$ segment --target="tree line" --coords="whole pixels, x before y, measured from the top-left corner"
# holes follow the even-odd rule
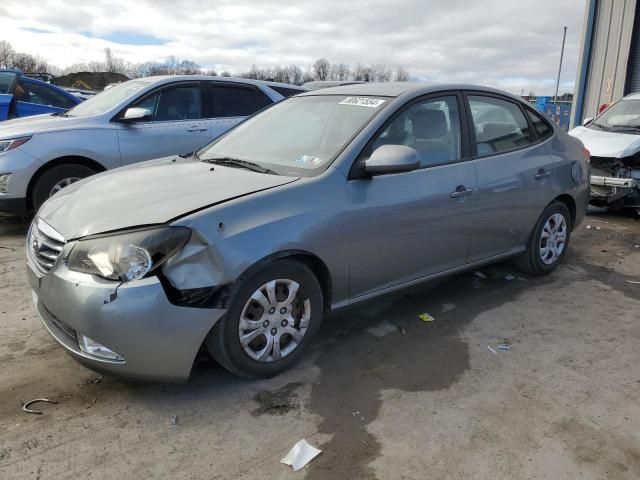
[[[121,74],[131,78],[137,78],[156,75],[201,74],[212,76],[235,77],[262,80],[266,80],[299,85],[307,82],[331,80],[344,81],[386,82],[391,81],[409,81],[411,77],[408,71],[400,66],[393,68],[383,64],[366,65],[361,63],[353,65],[345,63],[332,63],[323,57],[304,69],[295,64],[279,66],[260,67],[254,64],[248,71],[232,73],[228,71],[217,71],[203,68],[192,60],[182,60],[170,55],[164,62],[151,61],[138,63],[129,62],[115,56],[109,48],[104,48],[104,61],[95,61],[84,63],[77,63],[65,68],[60,68],[49,63],[45,58],[16,51],[9,42],[0,41],[0,68],[16,68],[29,73],[49,73],[55,76],[81,72],[105,72]]]

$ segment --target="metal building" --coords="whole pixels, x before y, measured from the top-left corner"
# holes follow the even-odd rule
[[[629,93],[640,92],[640,0],[587,0],[583,33],[583,40],[579,60],[571,122],[571,126],[580,125],[584,118],[595,116],[602,105],[613,103]]]

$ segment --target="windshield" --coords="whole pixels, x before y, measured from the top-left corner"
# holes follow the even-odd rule
[[[632,100],[628,99],[617,102],[599,116],[591,125],[606,129],[640,129],[640,100]]]
[[[13,83],[17,76],[17,74],[12,72],[0,72],[0,94],[5,94],[10,93],[9,91]]]
[[[124,100],[143,88],[150,84],[146,81],[128,81],[117,85],[94,96],[79,104],[67,112],[65,116],[76,117],[82,117],[98,115],[107,112]]]
[[[200,158],[205,161],[217,158],[228,158],[255,163],[283,175],[314,176],[325,170],[354,136],[388,103],[388,99],[373,97],[361,97],[332,95],[294,97],[277,104],[243,123],[199,153]]]

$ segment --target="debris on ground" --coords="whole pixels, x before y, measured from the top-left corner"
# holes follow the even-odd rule
[[[632,284],[640,284],[640,281],[629,280],[625,280],[625,283]]]
[[[407,332],[405,328],[401,326],[399,327],[398,327],[400,332],[402,335],[406,335]]]
[[[474,272],[475,276],[476,276],[481,279],[485,279],[487,278],[485,274],[480,271],[476,271]]]
[[[508,344],[498,344],[496,348],[499,350],[505,351],[509,351],[511,350],[511,346]]]
[[[29,406],[37,402],[43,402],[55,404],[59,403],[57,401],[44,398],[38,398],[29,401],[25,403],[21,402],[22,404],[22,410],[27,413],[36,414],[41,415],[42,411],[30,409]]]
[[[252,416],[259,416],[266,413],[272,415],[286,415],[292,409],[296,408],[297,404],[296,399],[298,394],[294,391],[299,387],[302,386],[302,382],[292,382],[276,390],[260,392],[253,398],[260,406],[252,412]]]
[[[442,305],[441,310],[442,313],[446,313],[455,309],[455,304],[451,303],[446,303]]]
[[[435,318],[425,312],[419,315],[418,318],[425,322],[431,322],[435,321]]]
[[[294,471],[298,471],[322,452],[318,449],[307,443],[305,439],[302,439],[294,445],[288,453],[281,461],[281,463],[291,466]]]
[[[367,332],[379,338],[387,335],[397,330],[398,327],[388,322],[384,321],[375,326],[366,329]]]
[[[585,228],[588,230],[590,230],[592,228],[591,225],[587,225]]]
[[[490,351],[495,354],[499,353],[493,348],[489,345],[487,347],[489,351]]]
[[[504,280],[510,281],[514,280],[516,277],[510,274],[509,274],[504,277],[506,279]]]
[[[96,376],[98,377],[88,379],[83,382],[84,384],[88,385],[92,384],[96,384],[101,383],[102,379],[102,376]]]
[[[173,425],[177,425],[178,421],[178,419],[177,415],[172,415],[170,420],[170,424]]]

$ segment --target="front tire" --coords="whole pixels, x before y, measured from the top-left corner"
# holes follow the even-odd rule
[[[206,339],[206,347],[215,360],[231,373],[248,378],[266,378],[276,375],[289,368],[304,354],[320,326],[323,313],[323,298],[320,284],[311,270],[300,262],[284,259],[270,264],[240,282],[226,314],[214,327]]]
[[[557,268],[567,252],[572,228],[570,212],[565,204],[555,200],[546,208],[536,224],[528,243],[526,251],[516,260],[517,267],[524,272],[535,276],[547,275]]]
[[[82,165],[72,164],[63,164],[51,168],[43,173],[36,181],[32,189],[31,198],[33,209],[37,212],[44,202],[53,195],[67,186],[77,181],[97,173],[97,172],[90,168]]]

